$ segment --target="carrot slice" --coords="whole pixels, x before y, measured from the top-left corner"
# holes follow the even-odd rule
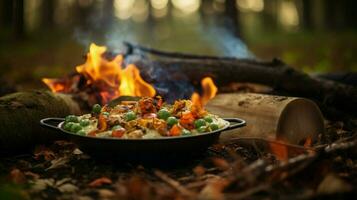
[[[99,132],[105,131],[107,128],[108,127],[106,119],[101,113],[98,118],[98,125],[97,127]]]
[[[113,130],[112,133],[112,137],[120,138],[124,135],[125,131],[125,129],[121,128],[122,129]]]
[[[187,113],[183,113],[181,119],[179,120],[181,125],[185,128],[190,130],[194,129],[194,124],[195,118],[191,112],[185,112]]]
[[[172,127],[169,132],[170,136],[179,136],[181,134],[182,128],[177,125],[176,125],[172,126]]]

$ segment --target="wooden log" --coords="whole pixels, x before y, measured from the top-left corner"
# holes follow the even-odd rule
[[[356,115],[357,111],[357,88],[352,86],[313,77],[289,66],[277,59],[270,61],[262,61],[250,59],[239,59],[227,57],[222,57],[194,55],[160,51],[142,47],[130,46],[129,50],[126,56],[127,63],[133,63],[138,66],[144,79],[151,83],[162,81],[163,78],[179,81],[188,79],[194,84],[199,85],[199,81],[203,78],[207,76],[213,77],[215,82],[219,86],[225,86],[235,82],[243,82],[263,84],[272,87],[276,90],[289,95],[309,98],[315,101],[324,108],[333,107],[350,114]],[[161,76],[160,78],[152,76],[161,72],[165,71],[165,77]],[[138,54],[135,49],[140,50]]]
[[[313,141],[317,139],[318,135],[324,133],[324,123],[322,115],[316,104],[310,100],[301,98],[256,94],[250,93],[236,94],[219,94],[207,104],[206,108],[211,112],[223,117],[238,117],[247,120],[247,126],[235,131],[223,133],[221,139],[225,141],[235,137],[241,137],[245,136],[250,137],[260,137],[266,139],[276,139],[295,144],[303,144],[307,138],[311,138]]]
[[[33,92],[23,92],[15,93],[0,97],[0,152],[4,153],[5,152],[11,153],[18,152],[28,149],[36,144],[44,143],[50,140],[57,138],[58,134],[41,127],[39,122],[41,118],[52,117],[63,117],[71,113],[76,114],[80,114],[80,108],[78,102],[74,101],[70,95],[53,93],[48,91],[35,91]]]

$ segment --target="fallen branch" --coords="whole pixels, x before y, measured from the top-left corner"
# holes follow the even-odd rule
[[[336,82],[312,77],[307,74],[293,68],[278,59],[274,59],[271,61],[263,61],[248,59],[223,58],[210,56],[199,56],[176,53],[167,53],[152,49],[143,49],[143,47],[131,45],[130,48],[139,50],[139,53],[132,50],[126,54],[126,61],[135,64],[140,68],[142,75],[147,82],[156,83],[168,80],[177,81],[188,80],[193,84],[198,85],[200,80],[207,76],[213,77],[217,86],[225,86],[235,82],[245,82],[256,83],[270,86],[277,90],[296,96],[306,97],[314,100],[325,106],[332,106],[338,109],[354,115],[357,110],[357,88]],[[157,59],[149,59],[147,55],[152,54],[157,56]],[[160,77],[152,76],[160,74]]]

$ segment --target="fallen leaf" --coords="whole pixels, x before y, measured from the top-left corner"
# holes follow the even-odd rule
[[[51,161],[51,166],[46,169],[46,171],[52,169],[60,168],[66,166],[66,165],[69,161],[70,160],[68,156],[63,156],[65,157],[61,157]]]
[[[96,179],[90,183],[89,184],[90,187],[97,187],[101,186],[105,184],[112,184],[112,182],[109,178],[105,177],[101,177],[101,178]]]
[[[212,161],[215,166],[221,170],[226,170],[230,168],[230,167],[229,163],[225,160],[221,158],[212,158]]]
[[[73,154],[76,155],[80,155],[84,153],[79,149],[77,147],[75,150],[74,148]]]
[[[350,191],[352,188],[352,186],[334,174],[328,174],[321,182],[318,187],[317,192],[321,194],[329,194],[346,192]]]
[[[56,181],[56,186],[59,186],[71,181],[73,179],[69,178],[63,178],[63,179]]]
[[[22,184],[26,182],[26,178],[24,173],[20,170],[16,168],[14,169],[10,172],[10,177],[11,181],[17,184]]]
[[[224,189],[229,183],[229,181],[225,179],[220,178],[216,178],[212,180],[201,190],[201,191],[198,197],[198,199],[205,200],[223,200],[224,198],[224,194],[223,196],[222,192]]]
[[[46,189],[48,187],[53,187],[55,183],[55,180],[51,178],[52,179],[38,179],[34,181],[31,181],[32,184],[31,189],[31,190],[35,192],[39,192]]]
[[[98,190],[98,192],[99,196],[103,199],[109,199],[115,196],[115,193],[113,191],[106,189],[102,189]]]
[[[76,192],[79,188],[71,183],[65,183],[58,187],[58,190],[64,193],[71,193]]]

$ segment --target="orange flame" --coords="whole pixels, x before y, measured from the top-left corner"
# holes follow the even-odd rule
[[[208,103],[208,101],[214,97],[215,97],[216,94],[218,90],[212,79],[209,77],[205,77],[205,78],[201,80],[202,92],[203,90],[202,95],[201,97],[198,93],[194,92],[191,97],[191,100],[193,104],[201,108]]]
[[[98,46],[92,43],[90,47],[89,53],[87,53],[87,58],[85,63],[76,67],[76,71],[80,74],[84,75],[87,81],[87,84],[99,89],[98,93],[101,95],[103,103],[107,103],[108,101],[121,95],[153,97],[156,92],[153,86],[144,81],[140,75],[139,69],[134,65],[129,65],[125,68],[122,67],[123,61],[123,55],[118,55],[112,60],[104,59],[104,54],[107,50],[107,48],[103,46]],[[54,92],[67,92],[68,84],[61,82],[56,79],[43,79],[43,82]]]

